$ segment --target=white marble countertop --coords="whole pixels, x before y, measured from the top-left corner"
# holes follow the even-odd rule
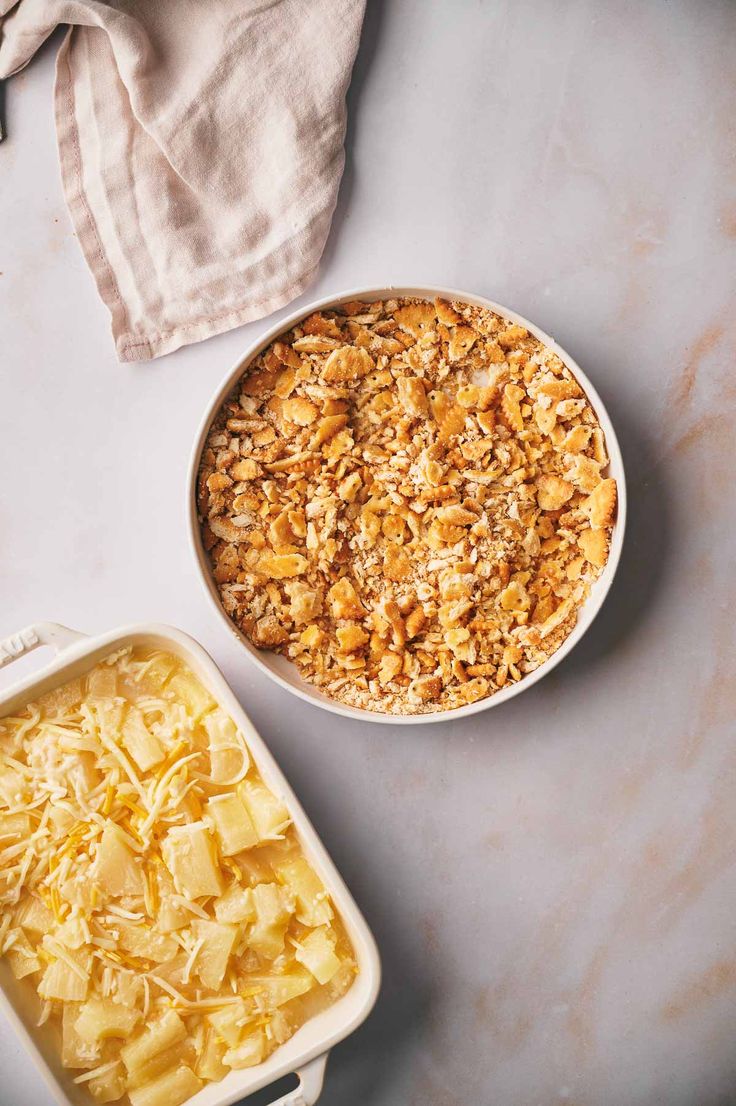
[[[106,319],[65,214],[58,175],[52,115],[53,45],[7,88],[8,141],[0,147],[0,421],[1,634],[43,617],[93,632],[138,619],[172,622],[209,648],[280,760],[374,928],[383,956],[386,982],[374,1015],[331,1059],[323,1105],[399,1106],[722,1106],[736,1100],[733,1042],[736,989],[736,801],[733,484],[736,222],[736,7],[727,0],[634,3],[372,0],[350,99],[348,166],[320,277],[306,299],[362,283],[441,283],[479,292],[517,309],[555,335],[589,373],[616,422],[630,477],[630,529],[617,582],[593,630],[553,675],[508,705],[462,722],[410,729],[351,724],[294,701],[256,672],[208,609],[184,537],[184,477],[190,445],[203,405],[240,351],[267,325],[261,322],[141,367],[117,365]],[[6,1027],[0,1027],[0,1103],[48,1106],[48,1100]]]

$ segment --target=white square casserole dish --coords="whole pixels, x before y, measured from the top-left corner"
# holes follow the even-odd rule
[[[368,1015],[375,1001],[380,983],[380,963],[376,945],[364,919],[283,774],[209,655],[189,636],[169,626],[142,624],[120,628],[92,638],[54,623],[36,623],[0,642],[0,668],[37,647],[47,645],[55,649],[56,657],[40,671],[10,686],[0,696],[0,717],[65,682],[79,676],[115,650],[128,645],[140,645],[165,649],[183,659],[243,733],[254,761],[267,785],[287,806],[307,858],[324,883],[344,923],[355,952],[359,972],[353,985],[336,1003],[305,1023],[290,1040],[275,1050],[261,1065],[233,1072],[220,1082],[207,1084],[186,1106],[227,1106],[293,1072],[299,1077],[299,1086],[272,1106],[313,1106],[320,1094],[329,1049],[356,1029]],[[49,1025],[36,1029],[35,991],[27,981],[15,981],[6,961],[0,958],[0,1008],[15,1030],[58,1106],[90,1106],[92,1100],[83,1087],[73,1084],[74,1073],[61,1068],[55,1032]]]

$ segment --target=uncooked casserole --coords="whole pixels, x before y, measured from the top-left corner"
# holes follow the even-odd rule
[[[85,674],[50,691],[0,719],[0,948],[15,976],[31,985],[38,995],[38,1023],[56,1026],[62,1063],[98,1103],[128,1101],[134,1106],[178,1106],[209,1082],[218,1082],[234,1070],[258,1065],[312,1017],[332,1004],[352,986],[357,970],[351,942],[327,892],[303,852],[288,809],[265,783],[238,728],[182,660],[160,649],[130,646],[115,651]]]

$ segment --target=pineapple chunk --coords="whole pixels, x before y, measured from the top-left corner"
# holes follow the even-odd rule
[[[75,914],[71,914],[61,925],[56,928],[53,936],[55,940],[67,948],[67,949],[81,950],[86,943],[86,935],[79,915]],[[47,944],[46,937],[43,944]],[[50,951],[54,952],[53,947]]]
[[[217,836],[221,855],[231,856],[257,844],[259,839],[244,803],[237,794],[227,794],[214,797],[207,803],[207,814],[212,818]]]
[[[224,1054],[223,1063],[232,1069],[241,1069],[254,1066],[262,1062],[264,1057],[266,1041],[264,1031],[260,1028],[254,1032],[245,1036],[239,1045],[230,1049]]]
[[[297,906],[296,919],[307,927],[315,927],[328,923],[333,917],[333,911],[323,885],[306,860],[302,856],[276,866],[277,875],[288,885],[295,897]]]
[[[82,1007],[75,1025],[76,1034],[84,1041],[93,1044],[112,1037],[128,1037],[141,1017],[139,1010],[127,1008],[116,1002],[95,997],[86,1002]]]
[[[0,773],[0,797],[6,806],[13,806],[20,802],[25,801],[27,788],[23,776],[18,772],[12,769],[5,768]]]
[[[176,668],[176,663],[173,658],[162,653],[157,653],[152,656],[146,665],[145,670],[140,680],[140,684],[145,691],[153,695],[160,695]]]
[[[176,698],[183,702],[195,721],[216,706],[215,702],[198,678],[192,673],[185,670],[178,673],[169,681],[168,690],[172,692]]]
[[[82,700],[82,683],[80,678],[58,688],[53,689],[41,696],[37,703],[47,717],[63,713],[74,708]]]
[[[180,988],[185,982],[187,965],[191,956],[182,949],[175,958],[165,963],[158,965],[156,969],[156,975],[175,987]]]
[[[173,828],[169,831],[162,845],[163,858],[173,878],[177,891],[186,898],[194,899],[204,896],[219,895],[222,889],[220,873],[217,863],[214,843],[206,825],[201,822]]]
[[[174,958],[179,951],[179,945],[172,937],[157,933],[146,926],[129,925],[121,923],[117,926],[120,933],[119,943],[122,948],[134,956],[159,963],[164,963]]]
[[[187,1037],[162,1052],[158,1053],[128,1073],[127,1084],[127,1090],[136,1089],[150,1083],[165,1073],[189,1063],[193,1060],[195,1053],[191,1039]]]
[[[273,959],[283,951],[285,934],[291,915],[288,898],[283,888],[275,883],[256,885],[252,892],[256,913],[256,920],[248,934],[248,945],[262,956]]]
[[[283,832],[290,819],[287,809],[262,782],[245,779],[239,790],[248,810],[260,840],[271,838]]]
[[[42,966],[41,962],[35,954],[28,948],[24,946],[20,946],[16,944],[6,954],[12,972],[15,978],[20,980],[40,970]]]
[[[63,1066],[70,1069],[77,1068],[91,1068],[100,1062],[101,1055],[99,1046],[85,1041],[78,1035],[75,1026],[81,1007],[79,1003],[64,1003],[62,1014],[62,1039],[61,1060]]]
[[[125,1093],[126,1088],[122,1064],[117,1064],[116,1067],[88,1081],[86,1086],[95,1102],[102,1104],[118,1101]]]
[[[229,1047],[235,1046],[241,1038],[243,1024],[249,1016],[255,1016],[255,1008],[252,1002],[247,1006],[245,1001],[241,999],[237,1003],[233,1003],[222,1009],[208,1014],[207,1018],[217,1037],[221,1038]]]
[[[90,697],[99,698],[114,698],[117,693],[117,676],[114,668],[108,665],[99,665],[88,674],[87,681],[87,693]]]
[[[203,724],[209,740],[210,774],[215,783],[226,783],[248,768],[249,762],[243,743],[237,743],[237,730],[232,719],[218,707],[203,719]]]
[[[320,984],[326,984],[332,979],[340,966],[340,961],[335,952],[334,937],[329,927],[322,927],[312,931],[296,946],[295,959],[307,967]]]
[[[70,967],[64,960],[58,959],[49,964],[38,986],[38,994],[45,999],[54,999],[66,1002],[80,1002],[86,1000],[89,983],[89,977],[84,978]],[[76,962],[78,958],[70,950],[65,950],[67,955]]]
[[[23,839],[28,837],[31,831],[30,818],[28,814],[22,812],[11,814],[7,813],[0,816],[0,837],[5,838],[18,838]]]
[[[70,904],[78,906],[87,911],[91,910],[97,900],[102,901],[111,896],[104,893],[100,894],[101,887],[93,878],[93,864],[83,855],[77,858],[76,871],[72,870],[73,874],[58,887],[61,898]]]
[[[122,973],[116,973],[112,989],[115,1001],[127,1008],[142,1005],[145,989],[143,978],[139,975]]]
[[[190,1068],[184,1066],[161,1076],[157,1079],[137,1089],[129,1091],[129,1096],[132,1106],[179,1106],[198,1092],[203,1084]]]
[[[96,858],[93,867],[93,876],[107,893],[113,897],[141,895],[143,891],[141,871],[135,861],[133,853],[112,824],[108,823],[105,827],[97,849]]]
[[[238,935],[238,927],[224,925],[196,918],[192,923],[192,930],[198,940],[203,939],[205,943],[200,950],[195,963],[195,970],[205,987],[216,990],[221,984],[228,966],[228,962]]]
[[[248,975],[247,980],[247,987],[262,987],[268,999],[269,1006],[273,1008],[279,1007],[308,992],[315,986],[315,980],[311,973],[303,968],[297,967],[282,975]]]
[[[270,1037],[280,1045],[286,1042],[295,1033],[297,1026],[293,1017],[290,1017],[288,1013],[280,1009],[274,1009],[270,1015],[269,1032]]]
[[[75,819],[72,813],[61,807],[53,807],[49,813],[49,818],[56,836],[62,836],[70,831],[75,823]]]
[[[330,997],[330,1001],[334,1002],[345,993],[352,985],[355,979],[357,971],[357,967],[352,960],[341,960],[339,968],[330,981],[326,990]]]
[[[149,1025],[142,1034],[121,1048],[120,1056],[128,1072],[132,1074],[155,1056],[176,1044],[187,1036],[186,1026],[175,1011],[169,1009],[160,1019]]]
[[[184,907],[176,905],[166,900],[162,899],[160,903],[158,916],[157,925],[161,932],[167,934],[181,929],[188,924],[191,916]]]
[[[273,880],[273,869],[265,858],[263,847],[256,849],[247,850],[239,854],[233,859],[241,874],[241,881],[247,885],[253,886],[261,882],[268,882]]]
[[[219,1038],[213,1028],[207,1030],[203,1050],[196,1067],[196,1075],[204,1081],[213,1082],[218,1082],[228,1074],[228,1070],[223,1063],[223,1057],[227,1047]]]
[[[44,903],[32,894],[22,900],[16,909],[14,916],[14,925],[19,925],[27,932],[36,937],[40,936],[50,931],[54,923],[54,915]]]
[[[157,921],[157,927],[163,934],[177,931],[190,923],[191,915],[183,906],[174,904],[171,900],[176,891],[173,880],[169,872],[163,865],[158,865],[155,876],[159,903]]]
[[[256,914],[252,891],[237,884],[233,884],[223,895],[214,902],[215,915],[218,922],[223,923],[235,923],[254,920]]]
[[[96,766],[94,754],[85,752],[74,754],[67,754],[64,759],[64,765],[59,769],[60,777],[67,786],[68,790],[76,794],[86,794],[94,789],[100,784],[102,777]]]
[[[165,751],[159,740],[151,733],[146,725],[141,711],[131,705],[122,727],[122,743],[141,771],[145,772],[163,761],[165,757]]]
[[[117,744],[122,726],[122,722],[125,705],[122,699],[100,699],[93,702],[93,712],[96,716],[99,728],[111,740]]]

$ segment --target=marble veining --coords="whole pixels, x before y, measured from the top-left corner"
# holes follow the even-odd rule
[[[213,653],[290,777],[375,930],[384,958],[385,986],[371,1021],[333,1054],[322,1102],[374,1106],[720,1106],[736,1101],[736,924],[736,772],[735,525],[733,464],[736,336],[736,6],[728,0],[449,2],[441,0],[371,0],[350,99],[347,169],[321,273],[305,300],[355,285],[420,282],[462,286],[514,307],[554,335],[592,377],[616,423],[629,476],[629,533],[614,590],[582,645],[545,681],[506,705],[465,721],[403,731],[349,723],[292,701],[253,669],[210,612],[186,548],[182,500],[188,452],[202,407],[239,353],[266,324],[255,324],[145,366],[117,366],[105,318],[66,219],[56,165],[51,104],[52,48],[7,88],[8,141],[0,147],[0,325],[0,489],[2,636],[43,617],[95,632],[136,618],[169,621],[191,632]],[[51,1105],[7,1029],[0,1027],[1,1104]]]

